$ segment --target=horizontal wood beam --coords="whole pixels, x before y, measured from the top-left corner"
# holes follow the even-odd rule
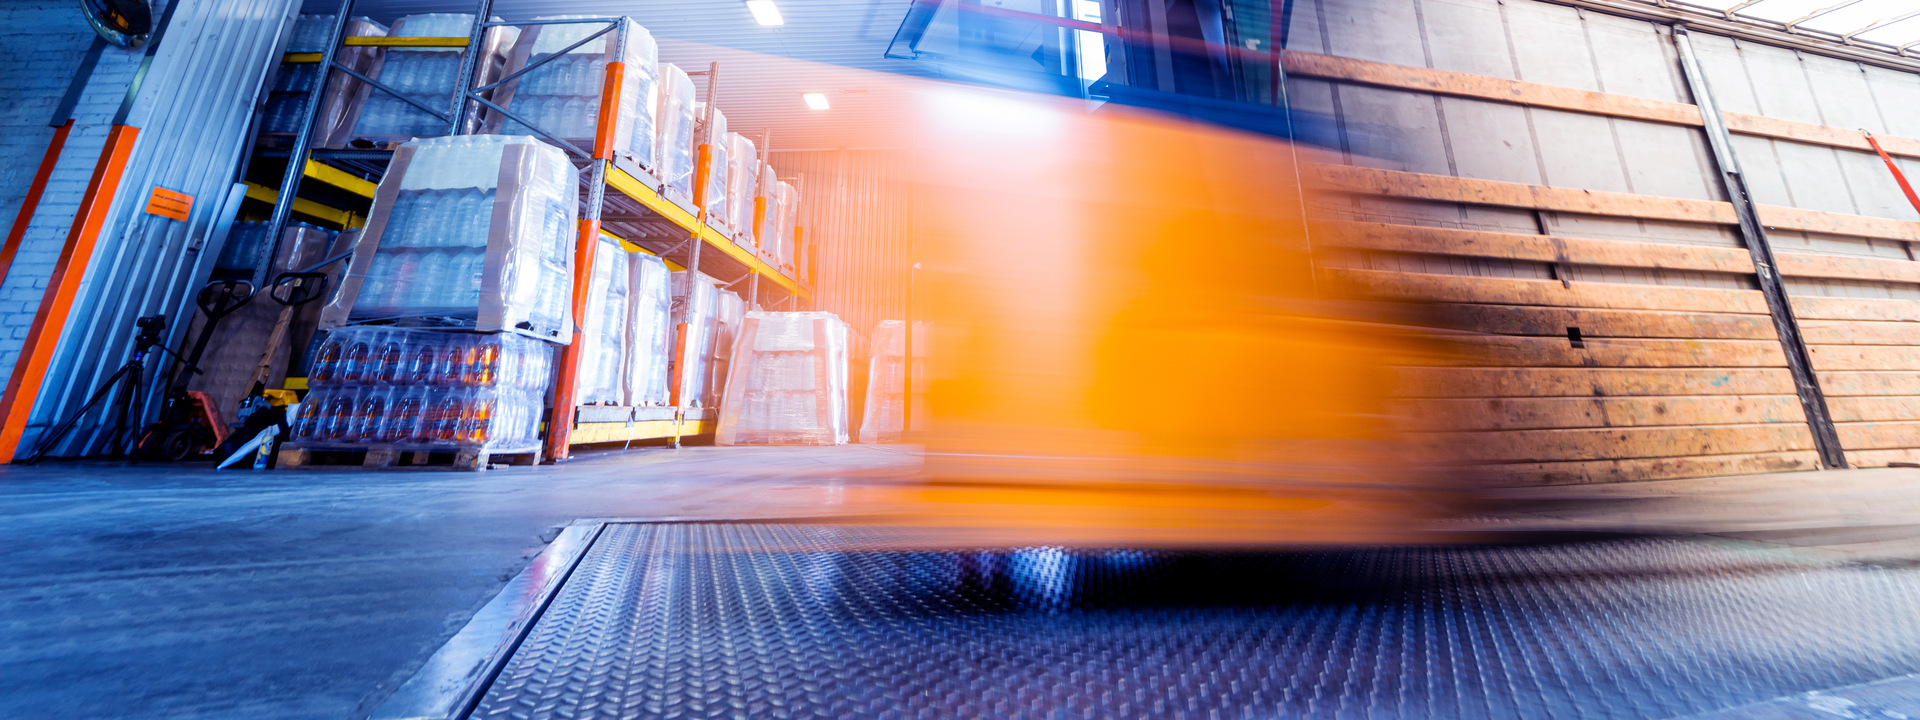
[[[1451,397],[1456,398],[1720,395],[1792,395],[1795,391],[1790,374],[1784,369],[1627,369],[1408,367],[1395,369],[1395,395],[1401,397]],[[1920,389],[1920,372],[1912,378],[1913,385]]]
[[[1531,234],[1366,222],[1324,222],[1315,227],[1331,245],[1367,250],[1450,255],[1544,262],[1744,274],[1753,273],[1751,254],[1746,249]],[[1778,253],[1777,260],[1781,274],[1792,277],[1869,280],[1920,284],[1920,263],[1882,258],[1806,253]],[[1918,228],[1919,223],[1897,223]],[[1895,232],[1901,227],[1881,228]]]
[[[1579,189],[1322,163],[1312,169],[1323,190],[1345,193],[1615,217],[1723,225],[1732,225],[1737,222],[1732,203]],[[1767,228],[1904,241],[1920,241],[1920,223],[1898,220],[1765,205],[1759,205],[1759,219]]]
[[[1454,399],[1422,399],[1396,402],[1393,413],[1410,418],[1417,428],[1471,431],[1490,430],[1563,429],[1647,426],[1747,424],[1781,422],[1804,423],[1804,415],[1796,396],[1790,394],[1765,396],[1722,395],[1718,396]]]
[[[1773,340],[1776,335],[1769,317],[1757,315],[1627,310],[1618,310],[1470,304],[1437,304],[1423,318],[1423,322],[1450,329],[1493,334],[1566,338],[1569,328],[1578,328],[1583,336],[1594,338],[1651,338]]]
[[[1741,290],[1601,283],[1573,283],[1568,287],[1557,281],[1462,276],[1329,268],[1325,274],[1334,281],[1347,283],[1350,289],[1381,299],[1607,309],[1656,310],[1766,315],[1765,302],[1757,290]]]
[[[1419,433],[1439,456],[1470,463],[1581,461],[1757,453],[1813,449],[1813,441],[1807,427],[1801,423],[1759,423],[1755,424],[1688,427],[1669,427]]]
[[[1704,125],[1696,105],[1451,71],[1420,68],[1288,50],[1282,58],[1289,75],[1535,107],[1693,127]],[[1729,131],[1734,133],[1867,152],[1873,151],[1859,130],[1818,125],[1743,113],[1722,112]],[[1920,139],[1877,135],[1888,154],[1920,158]]]
[[[1807,450],[1664,458],[1507,464],[1478,468],[1477,473],[1491,483],[1512,486],[1634,482],[1649,480],[1820,470],[1817,453]],[[1861,465],[1858,454],[1848,453],[1850,463]]]
[[[1522,337],[1502,335],[1467,335],[1453,338],[1449,345],[1456,351],[1442,362],[1452,365],[1510,367],[1618,367],[1701,368],[1756,367],[1785,367],[1785,359],[1779,342],[1771,340],[1611,339],[1588,339],[1576,348],[1567,337]],[[1855,369],[1836,365],[1833,369]],[[1891,348],[1870,348],[1874,350],[1895,350]],[[1920,353],[1913,353],[1919,362]]]

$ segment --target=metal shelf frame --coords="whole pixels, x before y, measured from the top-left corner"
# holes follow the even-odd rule
[[[612,33],[616,57],[623,57],[627,39],[622,17],[611,16],[540,21],[492,21],[492,0],[478,0],[473,26],[467,37],[344,37],[356,0],[341,0],[324,52],[284,54],[283,62],[321,64],[287,158],[301,158],[303,162],[289,162],[278,189],[249,188],[256,198],[273,203],[266,258],[275,257],[283,229],[294,210],[308,215],[332,209],[298,197],[302,180],[310,179],[369,196],[374,184],[315,160],[333,158],[379,162],[391,151],[333,151],[313,149],[314,127],[331,74],[338,71],[446,122],[446,135],[460,134],[470,112],[483,108],[513,121],[568,153],[581,168],[582,202],[574,262],[572,306],[575,327],[570,344],[562,347],[556,368],[554,402],[547,427],[546,458],[565,460],[572,446],[666,439],[711,433],[714,423],[709,409],[686,407],[677,397],[671,408],[620,408],[578,405],[577,384],[588,319],[586,309],[599,235],[614,237],[626,248],[660,256],[673,268],[701,272],[703,254],[708,257],[707,270],[722,270],[729,288],[745,282],[749,307],[784,303],[792,307],[811,300],[812,288],[741,245],[708,221],[705,202],[716,138],[702,137],[697,149],[692,208],[668,196],[658,178],[615,154],[612,144],[625,68],[619,60],[607,63],[593,147],[581,147],[492,102],[486,94],[586,44]],[[450,107],[435,109],[343,64],[336,58],[341,47],[465,48]],[[607,25],[585,38],[486,85],[475,88],[481,45],[488,30],[497,27],[597,23]],[[689,76],[706,76],[706,133],[711,133],[719,68],[717,62]],[[735,233],[757,233],[761,213],[758,208],[751,226]],[[255,271],[256,286],[267,281],[268,264]],[[762,166],[765,162],[768,138],[762,135]],[[664,410],[672,410],[669,418],[653,418]],[[614,191],[610,217],[608,188]]]

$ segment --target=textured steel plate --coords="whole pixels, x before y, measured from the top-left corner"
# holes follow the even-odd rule
[[[1667,717],[1698,713],[1910,673],[1920,666],[1920,571],[1867,566],[1791,562],[1774,553],[1699,542],[1638,540],[1523,547],[1410,549],[1281,554],[1036,549],[941,553],[892,551],[884,536],[831,526],[742,524],[615,524],[608,527],[478,704],[473,716],[489,718],[982,717],[1079,718],[1156,717]]]

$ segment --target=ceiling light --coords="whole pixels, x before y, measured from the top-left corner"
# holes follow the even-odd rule
[[[803,93],[803,98],[809,108],[816,110],[825,110],[829,109],[829,103],[825,93],[812,92],[810,93]]]
[[[784,20],[773,0],[747,0],[746,4],[757,23],[763,26],[778,26],[784,24]]]

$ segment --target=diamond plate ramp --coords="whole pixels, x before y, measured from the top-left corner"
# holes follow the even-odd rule
[[[481,697],[472,718],[838,718],[1669,717],[1719,710],[1808,691],[1873,681],[1920,669],[1920,572],[1867,566],[1791,563],[1772,553],[1677,540],[1633,540],[1530,547],[1405,549],[1283,554],[1037,549],[956,553],[891,551],[884,535],[827,525],[609,524]]]

